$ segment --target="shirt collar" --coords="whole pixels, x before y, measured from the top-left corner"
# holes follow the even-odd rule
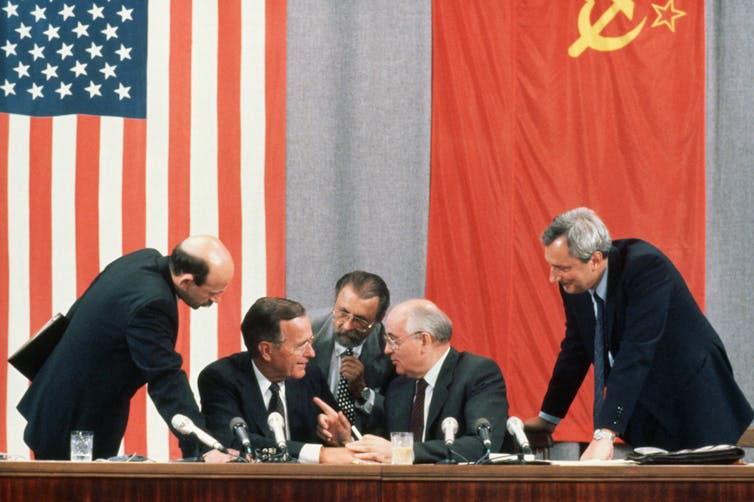
[[[596,294],[604,301],[606,302],[607,284],[608,272],[609,268],[609,264],[607,264],[600,280],[595,288],[591,292],[593,295]]]
[[[261,392],[264,397],[267,393],[272,382],[264,376],[255,363],[252,359],[252,366]],[[278,383],[281,393],[285,388],[285,380]]]
[[[443,364],[448,355],[450,350],[450,346],[449,345],[444,353],[426,373],[423,378],[431,388],[434,388]]]

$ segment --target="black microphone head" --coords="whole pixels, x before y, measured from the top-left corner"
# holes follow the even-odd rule
[[[246,422],[243,418],[239,417],[235,417],[230,420],[229,426],[232,433],[234,431],[239,427],[242,427],[248,429],[248,426]]]
[[[478,419],[477,419],[474,424],[474,429],[478,431],[478,430],[483,428],[490,429],[491,425],[488,419],[482,417]]]

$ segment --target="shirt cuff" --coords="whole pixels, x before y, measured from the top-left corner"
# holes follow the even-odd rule
[[[320,449],[322,448],[322,445],[316,444],[307,444],[309,443],[303,445],[299,453],[298,459],[299,463],[306,464],[319,464]]]
[[[539,416],[541,418],[546,421],[555,425],[558,425],[561,420],[561,418],[548,414],[544,412],[540,411]]]

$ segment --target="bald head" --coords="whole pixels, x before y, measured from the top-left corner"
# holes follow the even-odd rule
[[[386,320],[386,339],[385,354],[389,354],[397,373],[412,378],[422,378],[426,373],[442,356],[448,350],[452,329],[452,324],[448,317],[431,301],[424,299],[412,299],[396,305],[389,313]]]
[[[423,331],[431,334],[435,341],[442,342],[449,342],[452,332],[452,323],[445,313],[431,301],[426,299],[411,299],[397,305],[390,313],[388,317],[392,318],[393,322],[398,322],[405,325],[405,329],[409,332],[414,332]]]
[[[218,238],[208,235],[195,235],[185,239],[175,248],[170,258],[170,264],[171,272],[178,296],[194,309],[219,302],[220,297],[232,279],[234,272],[234,262],[228,250]]]

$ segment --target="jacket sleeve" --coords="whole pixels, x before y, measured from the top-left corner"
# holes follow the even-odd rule
[[[208,448],[197,448],[195,444],[172,428],[171,421],[174,414],[182,414],[188,417],[199,427],[205,428],[204,420],[197,404],[185,373],[181,368],[183,358],[174,350],[177,332],[177,320],[170,313],[175,310],[175,305],[166,299],[147,304],[135,312],[126,329],[126,339],[133,362],[142,374],[147,384],[147,390],[159,413],[179,440],[185,458],[193,456]]]
[[[540,410],[550,415],[561,418],[565,416],[577,393],[585,377],[593,358],[588,352],[583,342],[584,334],[579,331],[579,326],[574,310],[573,299],[569,299],[561,287],[560,291],[566,319],[565,336],[561,343],[560,349],[546,393]]]

